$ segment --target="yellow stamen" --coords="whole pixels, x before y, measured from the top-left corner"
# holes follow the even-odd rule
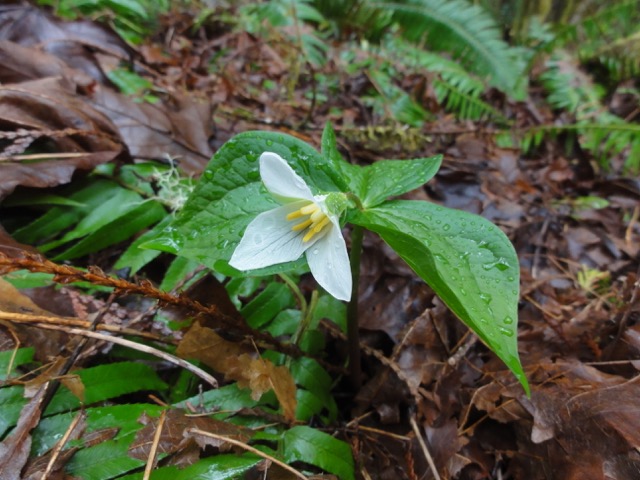
[[[295,220],[293,219],[299,218],[303,215],[300,210],[297,210],[287,215],[286,218],[288,221]]]
[[[294,231],[300,231],[306,228],[313,223],[311,219],[309,219],[293,226],[292,229]]]
[[[311,226],[303,238],[303,243],[305,243],[312,239],[316,234],[320,233],[324,226],[325,226],[330,222],[329,218],[325,216],[321,221]]]
[[[317,211],[318,210],[320,210],[318,206],[314,203],[310,203],[310,204],[305,206],[300,209],[300,212],[305,215],[309,215]]]
[[[305,216],[308,218],[292,226],[291,229],[296,232],[308,229],[303,238],[303,242],[307,242],[312,239],[315,235],[319,234],[326,225],[330,223],[330,219],[329,218],[316,203],[311,202],[297,210],[286,215],[286,219],[289,221],[300,219]]]

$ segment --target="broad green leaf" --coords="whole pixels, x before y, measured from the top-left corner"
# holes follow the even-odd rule
[[[348,179],[348,185],[343,186],[343,190],[349,190],[357,196],[365,207],[369,208],[384,202],[387,198],[400,195],[420,187],[431,179],[441,167],[442,155],[437,155],[432,157],[407,160],[382,160],[368,166],[362,167],[349,164],[342,157],[337,149],[335,134],[328,123],[323,131],[322,144],[322,152],[330,161],[335,170],[341,173],[336,177]]]
[[[353,222],[378,233],[438,295],[456,315],[476,333],[509,367],[528,393],[528,384],[520,363],[517,348],[517,306],[519,298],[519,263],[512,244],[500,229],[484,218],[462,211],[450,209],[426,202],[398,200],[361,212],[354,217]]]
[[[397,196],[415,189],[421,186],[431,179],[439,170],[442,160],[442,155],[437,155],[433,157],[408,160],[383,160],[362,168],[361,183],[356,193],[360,198],[363,204],[367,208],[378,205],[390,197]]]
[[[33,272],[26,270],[16,270],[18,271],[11,272],[2,276],[3,279],[10,283],[19,290],[30,288],[36,288],[50,285],[54,283],[53,281],[54,275],[45,273]]]
[[[114,439],[131,441],[137,431],[143,427],[139,420],[143,414],[153,417],[158,417],[164,408],[157,405],[145,404],[124,404],[122,405],[112,405],[86,409],[87,432],[91,432],[108,428],[117,428],[117,433]],[[33,452],[37,455],[42,455],[51,448],[65,432],[78,411],[70,411],[43,418],[33,432]]]
[[[109,197],[102,199],[101,203],[94,205],[91,210],[83,209],[83,214],[86,214],[71,231],[64,235],[61,239],[42,246],[41,251],[47,251],[73,240],[83,237],[92,233],[122,216],[138,208],[143,201],[142,197],[136,193],[118,186],[118,189],[114,190]]]
[[[163,207],[157,202],[153,201],[149,201],[139,204],[133,209],[124,214],[113,217],[112,221],[104,225],[91,233],[76,244],[62,253],[53,258],[57,261],[77,258],[102,249],[127,239],[144,229],[164,218],[167,214]]]
[[[306,357],[301,357],[291,361],[290,370],[293,377],[297,384],[313,392],[328,392],[331,388],[332,381],[331,377],[321,365],[316,360]]]
[[[328,472],[336,475],[342,480],[354,480],[354,464],[351,449],[348,444],[335,438],[328,434],[306,426],[297,426],[283,432],[283,457],[289,463],[296,461],[301,461],[319,467]]]
[[[130,362],[119,362],[121,363],[105,364],[73,372],[78,375],[84,386],[84,404],[89,405],[101,401],[117,397],[121,395],[147,390],[165,390],[168,386],[159,378],[154,370],[146,364]],[[61,387],[45,412],[48,415],[80,407],[80,401],[68,389]]]
[[[186,408],[187,402],[193,405],[200,405],[206,409],[214,410],[215,409],[223,410],[232,412],[244,408],[251,408],[256,406],[261,401],[256,401],[251,398],[251,391],[248,389],[239,389],[236,383],[234,383],[217,389],[208,391],[190,398],[175,405],[177,407]]]
[[[20,386],[11,386],[0,388],[0,438],[3,437],[8,428],[15,425],[19,417],[23,406],[27,403],[27,399],[23,398],[24,392],[24,387]]]
[[[198,268],[199,264],[198,262],[184,257],[176,257],[172,262],[166,272],[162,282],[159,288],[165,291],[171,291],[189,274]],[[187,285],[182,286],[187,288]]]
[[[277,314],[289,307],[293,306],[294,299],[293,294],[289,288],[284,284],[275,282],[269,284],[260,294],[246,305],[240,312],[250,326],[257,329],[274,319]]]
[[[81,449],[76,452],[67,464],[65,469],[69,475],[75,478],[80,478],[84,480],[105,480],[117,477],[136,468],[143,466],[146,462],[131,457],[128,453],[130,442],[121,440],[109,440],[97,444],[88,448]]]
[[[236,136],[223,145],[207,166],[197,187],[176,219],[156,238],[145,243],[143,248],[152,248],[166,251],[198,261],[204,265],[226,274],[238,273],[227,264],[247,225],[260,213],[275,208],[278,204],[263,187],[260,180],[258,158],[265,151],[275,152],[287,160],[292,167],[309,185],[315,192],[340,190],[333,179],[335,173],[329,161],[306,143],[292,136],[271,132],[248,132]],[[301,261],[280,265],[250,273],[255,274],[273,273],[297,268],[305,263]]]
[[[119,258],[113,268],[119,270],[125,268],[130,268],[129,275],[133,276],[142,268],[160,255],[159,251],[138,248],[142,243],[155,236],[171,222],[172,216],[166,215],[164,219],[148,231],[136,238],[127,249]]]
[[[18,241],[29,244],[34,244],[47,239],[72,226],[91,211],[103,204],[123,188],[113,182],[105,180],[92,182],[87,182],[87,186],[73,193],[69,194],[67,198],[83,206],[81,207],[55,207],[28,225],[16,231],[12,234]]]
[[[315,415],[320,415],[320,414],[324,408],[324,404],[323,400],[312,392],[302,389],[297,389],[296,394],[296,401],[297,399],[295,415],[296,420],[302,422],[307,422]]]
[[[259,457],[252,454],[239,455],[227,454],[219,454],[214,456],[201,459],[196,463],[185,468],[180,468],[173,466],[156,468],[151,475],[151,480],[235,480],[240,478],[244,478],[243,474],[263,460]],[[142,480],[143,472],[122,477],[118,480]]]
[[[6,380],[8,376],[14,374],[17,367],[24,364],[29,363],[33,361],[34,350],[31,346],[27,348],[21,348],[16,351],[10,350],[0,352],[0,380]]]

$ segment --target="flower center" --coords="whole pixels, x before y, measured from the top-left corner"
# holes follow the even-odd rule
[[[330,219],[321,209],[317,204],[310,202],[310,203],[299,209],[287,215],[286,218],[289,222],[298,219],[302,219],[303,221],[292,226],[292,231],[301,231],[307,229],[302,242],[307,242],[322,231],[324,227],[330,223]]]

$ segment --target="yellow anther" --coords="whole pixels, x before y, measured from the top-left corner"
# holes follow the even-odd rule
[[[303,242],[307,242],[313,238],[317,234],[321,232],[324,227],[331,221],[327,216],[325,216],[320,222],[312,224],[303,238]]]
[[[321,209],[314,203],[310,203],[299,210],[302,214],[307,215],[309,215]]]
[[[316,234],[320,233],[325,226],[331,222],[329,218],[316,203],[311,202],[297,210],[286,215],[286,220],[291,221],[307,216],[306,220],[302,220],[301,222],[296,224],[291,227],[292,231],[296,232],[308,229],[303,238],[303,242],[307,242],[313,238]]]
[[[311,219],[309,219],[293,226],[292,229],[294,231],[300,231],[306,228],[313,223]]]
[[[310,220],[315,223],[319,222],[325,215],[322,211],[321,209],[318,209],[310,215]]]
[[[299,218],[303,215],[300,210],[297,210],[287,215],[286,218],[288,221],[295,220],[293,219]]]

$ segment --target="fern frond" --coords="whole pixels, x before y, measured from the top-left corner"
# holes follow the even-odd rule
[[[639,172],[640,162],[638,155],[640,151],[640,125],[628,122],[608,111],[601,101],[603,94],[602,88],[591,81],[590,77],[580,70],[577,65],[570,61],[569,56],[560,51],[547,63],[547,69],[540,77],[543,85],[549,94],[546,100],[556,109],[568,111],[575,116],[575,123],[564,125],[544,125],[531,128],[525,132],[522,145],[523,150],[527,151],[530,147],[539,144],[544,136],[556,136],[560,133],[575,133],[582,148],[593,153],[603,167],[608,167],[610,157],[623,154],[625,168],[631,172]]]
[[[385,42],[383,53],[389,62],[400,62],[406,67],[419,73],[425,70],[434,74],[433,85],[437,101],[449,111],[455,113],[458,118],[476,120],[490,118],[501,123],[509,123],[502,114],[480,98],[486,89],[486,85],[478,78],[467,72],[461,64],[435,53],[426,51],[413,45],[402,39],[395,38]]]
[[[588,61],[597,60],[608,69],[615,78],[628,78],[640,73],[640,0],[623,0],[611,2],[603,2],[595,12],[575,23],[562,26],[559,32],[556,44],[567,46],[576,46],[581,61]]]
[[[398,0],[394,1],[371,1],[372,6],[393,11],[393,18],[402,29],[406,38],[415,42],[424,42],[426,48],[430,50],[450,52],[466,66],[480,77],[488,79],[491,84],[513,96],[519,96],[518,86],[522,79],[524,66],[516,57],[513,50],[502,40],[500,31],[494,19],[483,9],[464,0]]]

